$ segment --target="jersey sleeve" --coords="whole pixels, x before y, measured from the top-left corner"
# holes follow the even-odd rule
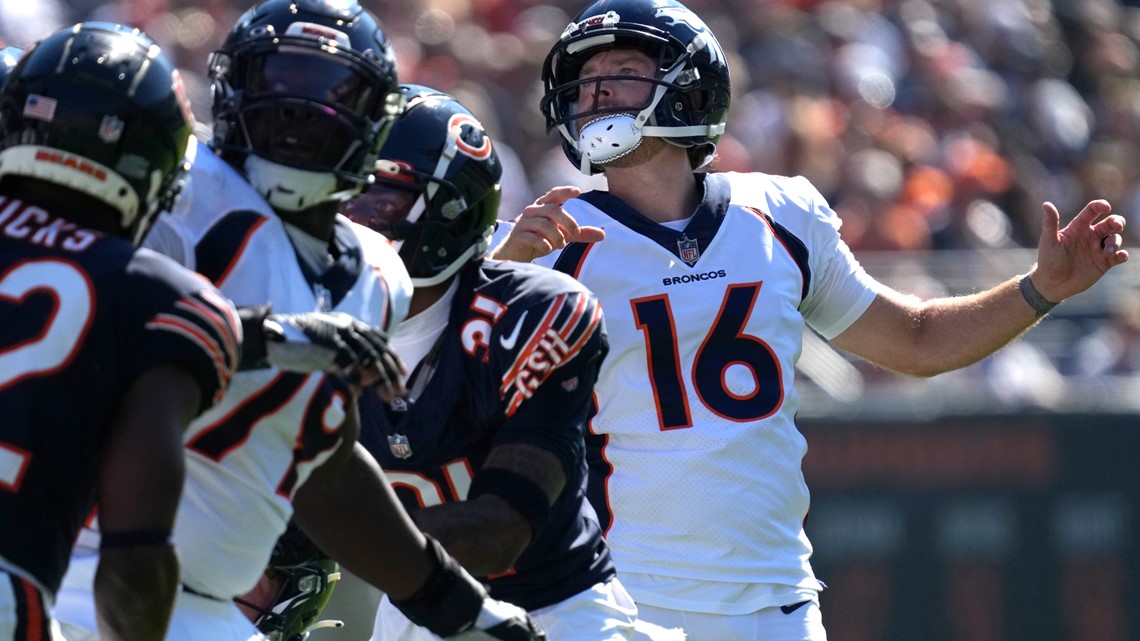
[[[197,380],[201,393],[200,412],[213,406],[221,397],[239,363],[242,334],[240,320],[234,306],[202,277],[180,267],[170,260],[146,250],[140,250],[132,261],[128,314],[135,316],[135,334],[127,348],[126,373],[128,380],[133,380],[154,368],[168,364],[174,364],[183,368]]]
[[[501,372],[500,395],[505,421],[498,431],[495,444],[507,442],[526,442],[556,454],[568,468],[581,456],[587,413],[591,406],[593,389],[601,363],[609,348],[601,308],[593,294],[578,288],[521,310],[513,306],[494,326],[491,337],[495,370]]]
[[[840,235],[841,220],[818,191],[805,177],[776,179],[774,191],[779,193],[769,199],[777,221],[793,230],[804,242],[807,247],[812,280],[810,289],[800,308],[807,323],[824,337],[830,339],[841,333],[863,314],[876,297],[878,285],[859,263]]]

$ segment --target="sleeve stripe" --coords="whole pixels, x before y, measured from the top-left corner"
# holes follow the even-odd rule
[[[513,384],[520,370],[524,368],[527,361],[551,326],[564,303],[566,295],[559,295],[550,305],[544,317],[540,322],[502,379],[500,394],[505,394]]]
[[[183,310],[199,319],[203,325],[211,328],[221,340],[227,358],[226,361],[230,368],[235,370],[238,365],[237,360],[238,349],[237,342],[232,327],[227,327],[224,321],[214,310],[202,303],[192,298],[184,298],[176,303],[176,307]]]
[[[229,355],[224,354],[217,343],[195,326],[179,316],[168,314],[160,314],[146,324],[146,328],[168,331],[179,334],[199,345],[210,357],[216,370],[221,389],[227,388],[231,375],[231,369],[226,365],[226,360]]]
[[[586,319],[585,313],[589,306],[589,298],[583,294],[577,298],[576,304],[569,317],[555,333],[567,347],[557,365],[544,371],[537,385],[540,385],[563,364],[569,362],[586,346],[601,322],[602,312],[600,305],[594,305],[592,314]],[[518,356],[507,374],[503,378],[500,394],[505,397],[514,388],[505,413],[509,418],[529,395],[515,385],[516,378],[536,350],[540,349],[540,343],[550,330],[557,313],[562,310],[566,296],[562,295],[555,301],[532,338]]]
[[[586,329],[581,335],[576,343],[570,346],[566,353],[562,363],[569,362],[584,348],[600,323],[602,316],[601,306],[595,306],[595,310]],[[505,412],[507,417],[512,416],[527,397],[520,390],[516,390]],[[541,385],[558,367],[554,367],[546,371],[538,385]],[[569,330],[564,338],[568,338]],[[575,329],[571,326],[570,330]]]
[[[242,340],[242,325],[241,320],[233,303],[216,291],[211,289],[205,289],[198,292],[199,296],[206,302],[213,306],[217,310],[223,312],[225,320],[228,321],[229,332],[239,340]]]

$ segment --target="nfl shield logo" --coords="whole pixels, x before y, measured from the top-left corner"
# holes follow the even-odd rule
[[[412,450],[407,436],[402,434],[394,434],[387,437],[389,444],[391,453],[399,459],[406,459],[412,456]]]
[[[117,117],[112,115],[108,115],[103,118],[98,131],[99,138],[105,142],[110,144],[117,143],[120,139],[125,125],[124,121]]]
[[[679,257],[689,265],[692,266],[700,257],[699,243],[697,239],[691,239],[683,234],[677,241],[679,253]]]

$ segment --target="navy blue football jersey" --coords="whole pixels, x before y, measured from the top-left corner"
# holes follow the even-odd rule
[[[204,279],[156,253],[137,248],[124,239],[84,229],[38,207],[0,196],[0,413],[0,524],[0,555],[53,593],[58,589],[76,534],[93,506],[95,483],[100,453],[125,392],[134,381],[159,365],[178,364],[199,381],[203,410],[216,403],[237,364],[241,329],[235,309]]]
[[[597,371],[608,347],[601,311],[593,294],[565,275],[532,265],[487,260],[463,270],[446,327],[433,349],[413,372],[408,384],[414,399],[402,398],[385,405],[370,393],[361,399],[362,443],[377,457],[404,505],[410,510],[466,499],[468,490],[492,447],[508,443],[526,443],[551,452],[561,459],[568,478],[566,487],[511,570],[500,576],[486,577],[492,596],[531,610],[554,604],[614,576],[614,568],[593,509],[585,498],[586,478],[584,439]]]

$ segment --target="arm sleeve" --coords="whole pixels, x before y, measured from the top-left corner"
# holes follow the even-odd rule
[[[183,367],[197,380],[202,391],[202,411],[215,404],[229,383],[233,372],[238,365],[243,336],[240,319],[234,306],[204,279],[151,252],[139,251],[131,268],[138,274],[160,275],[161,279],[135,278],[128,294],[132,302],[129,313],[138,317],[137,332],[126,346],[128,368],[127,375],[132,380],[157,366],[173,362]]]
[[[505,421],[498,432],[496,443],[526,442],[556,454],[568,470],[579,459],[594,387],[600,366],[608,350],[608,340],[600,307],[592,293],[577,291],[561,297],[552,304],[531,306],[527,313],[528,329],[520,332],[531,339],[524,344],[520,338],[514,350],[497,350],[495,356],[503,373],[501,391]],[[499,337],[492,336],[497,345]]]
[[[799,177],[791,180],[800,205],[806,213],[804,230],[800,231],[808,246],[812,276],[811,288],[801,307],[801,311],[810,326],[827,339],[833,338],[847,328],[865,312],[877,294],[877,283],[863,268],[839,234],[841,221],[822,196],[805,178]]]

